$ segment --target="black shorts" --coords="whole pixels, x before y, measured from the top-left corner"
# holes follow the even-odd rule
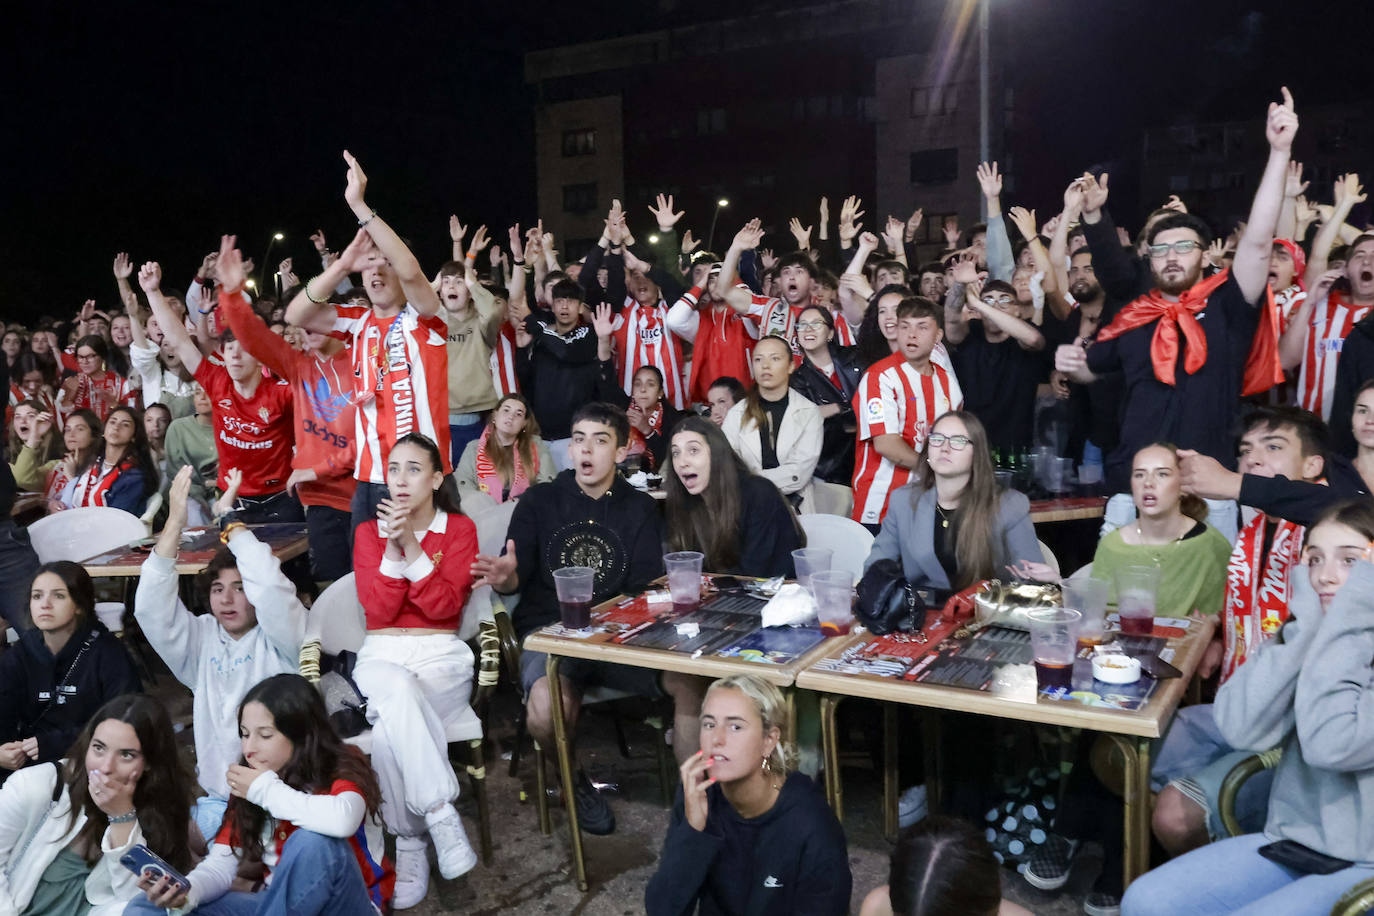
[[[585,659],[563,657],[560,663],[560,676],[569,680],[580,693],[588,687],[599,686],[628,692],[654,699],[666,696],[660,684],[660,672],[653,669]],[[535,682],[546,676],[547,654],[525,650],[521,656],[521,674],[523,688],[527,697]]]

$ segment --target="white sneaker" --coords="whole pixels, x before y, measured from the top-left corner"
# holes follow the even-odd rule
[[[454,879],[466,873],[476,866],[479,858],[468,839],[460,817],[452,805],[447,805],[426,815],[426,821],[435,846],[440,873],[445,879]]]
[[[424,837],[409,837],[397,836],[396,841],[395,881],[392,903],[393,908],[397,910],[407,909],[416,906],[426,897],[429,883],[429,864],[427,856],[427,843]]]
[[[917,784],[902,792],[898,801],[899,825],[903,829],[922,820],[926,817],[928,809],[925,784]]]

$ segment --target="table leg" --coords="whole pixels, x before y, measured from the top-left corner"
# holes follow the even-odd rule
[[[824,694],[819,697],[819,709],[821,740],[821,764],[824,774],[823,787],[827,802],[836,814],[837,819],[842,819],[842,814],[836,795],[836,760],[838,756],[836,747],[835,724],[835,710],[840,698],[834,695]]]
[[[898,708],[894,704],[886,703],[883,707],[883,796],[884,834],[889,841],[895,841],[899,829],[898,816],[898,738],[897,734]]]
[[[569,826],[575,875],[579,890],[586,891],[588,887],[585,861],[574,793],[572,764],[566,723],[564,717],[559,670],[560,656],[548,654],[546,664],[546,672],[555,737],[556,749],[565,811]]]
[[[1123,794],[1124,814],[1124,827],[1123,886],[1128,887],[1133,880],[1149,869],[1151,802],[1151,795],[1149,783],[1150,759],[1150,739],[1109,733],[1108,737],[1119,747],[1125,761]]]

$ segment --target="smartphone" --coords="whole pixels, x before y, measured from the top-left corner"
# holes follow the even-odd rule
[[[1355,863],[1324,854],[1291,840],[1281,840],[1258,848],[1257,852],[1262,856],[1285,867],[1304,875],[1325,875],[1334,873],[1350,867]]]
[[[145,846],[140,844],[135,846],[120,858],[120,864],[136,875],[141,876],[150,874],[155,878],[168,877],[184,892],[189,892],[190,884],[188,879]]]
[[[712,583],[718,590],[723,591],[740,588],[742,583],[737,577],[721,575],[712,578]]]
[[[1152,654],[1144,654],[1137,657],[1144,672],[1157,680],[1180,677],[1182,672],[1174,666]]]

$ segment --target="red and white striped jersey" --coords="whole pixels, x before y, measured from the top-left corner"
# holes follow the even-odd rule
[[[849,347],[857,345],[857,333],[850,325],[842,310],[837,309],[832,312],[834,323],[835,342],[841,346]]]
[[[797,307],[789,306],[781,298],[773,298],[751,294],[751,304],[749,315],[757,322],[760,337],[770,334],[784,337],[792,345],[794,353],[800,356],[801,351],[796,336],[796,323],[802,311],[811,305]],[[834,321],[835,342],[841,346],[853,346],[857,344],[857,333],[850,326],[841,309],[831,310]]]
[[[1355,324],[1370,311],[1371,306],[1358,306],[1350,303],[1341,292],[1332,292],[1325,305],[1315,308],[1310,320],[1306,346],[1299,374],[1299,406],[1321,416],[1324,421],[1329,419],[1337,367],[1344,341]]]
[[[509,322],[504,322],[501,326],[500,332],[491,353],[490,362],[493,384],[499,398],[519,391],[515,360],[517,348],[514,329]]]
[[[680,345],[676,337],[668,328],[667,319],[668,308],[661,299],[656,305],[647,307],[627,297],[625,308],[616,317],[613,332],[617,369],[622,386],[627,394],[631,392],[633,376],[643,366],[652,365],[658,368],[664,379],[665,395],[677,410],[682,410],[686,407],[683,362]]]
[[[1307,293],[1300,284],[1295,283],[1285,289],[1274,293],[1275,302],[1278,307],[1280,318],[1279,333],[1282,334],[1286,329],[1293,312],[1297,310],[1307,297]]]
[[[872,441],[877,435],[898,434],[919,453],[934,421],[946,411],[963,408],[963,395],[954,374],[932,362],[930,374],[921,374],[898,352],[874,364],[862,377],[852,405],[857,419],[857,452],[853,482],[854,496],[853,519],[865,524],[879,524],[885,515],[890,493],[910,481],[910,470],[895,465],[879,453]]]
[[[438,316],[423,317],[409,304],[394,318],[379,319],[371,307],[336,305],[336,317],[331,334],[352,341],[356,419],[357,464],[356,479],[384,485],[387,457],[398,439],[414,431],[431,438],[438,446],[446,475],[451,469],[449,441],[446,326]]]

